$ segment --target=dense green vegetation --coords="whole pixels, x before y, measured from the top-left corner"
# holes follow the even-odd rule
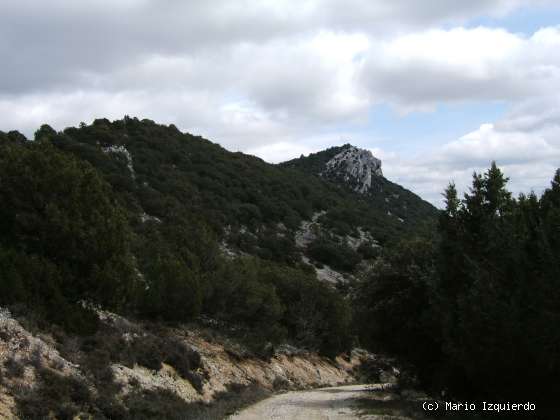
[[[82,311],[79,301],[94,301],[109,308],[120,309],[133,297],[135,284],[131,250],[131,233],[123,209],[118,206],[110,188],[90,165],[66,155],[45,142],[30,143],[19,139],[12,141],[8,138],[0,146],[0,297],[2,303],[23,302],[40,311],[48,312],[54,320],[70,327],[86,328],[82,321],[87,323],[87,316],[78,316]]]
[[[355,251],[342,241],[326,236],[321,236],[309,244],[307,251],[308,255],[320,263],[327,264],[334,269],[342,271],[352,271],[362,259],[362,255]]]
[[[175,127],[158,125],[150,121],[127,118],[118,121],[96,120],[92,125],[66,129],[63,133],[54,134],[49,137],[56,146],[92,163],[103,175],[120,195],[128,208],[136,211],[137,217],[142,211],[162,219],[172,219],[197,214],[216,234],[222,234],[226,225],[235,231],[243,224],[253,232],[262,225],[273,225],[280,222],[289,228],[295,228],[303,218],[309,218],[313,211],[323,208],[338,197],[329,198],[327,185],[311,178],[301,176],[298,172],[282,170],[255,157],[227,151],[219,146],[199,137],[179,132]],[[125,155],[118,153],[105,153],[104,148],[110,146],[123,146],[131,153],[134,175],[127,168]]]
[[[350,309],[346,298],[316,279],[314,269],[301,262],[301,251],[295,247],[294,234],[301,221],[310,219],[315,212],[326,211],[320,222],[338,236],[356,232],[358,225],[381,241],[411,232],[412,224],[402,223],[349,190],[309,172],[302,162],[295,168],[267,164],[258,158],[228,151],[204,139],[180,132],[173,126],[163,126],[147,120],[126,117],[119,121],[97,120],[92,124],[57,132],[45,124],[35,134],[35,141],[28,141],[19,132],[0,133],[0,195],[3,204],[0,237],[1,303],[24,302],[44,312],[46,319],[82,333],[95,330],[95,321],[85,302],[146,318],[171,322],[186,322],[204,314],[236,326],[235,330],[259,352],[269,343],[291,342],[332,355],[347,348],[352,341],[349,335]],[[344,245],[335,235],[313,243],[308,253],[317,261],[351,272],[363,256]],[[227,258],[219,249],[222,242],[245,257]]]
[[[560,322],[560,169],[556,174],[549,189],[539,198],[533,193],[514,199],[506,188],[507,179],[494,163],[484,175],[475,174],[470,192],[461,201],[453,184],[445,191],[446,207],[440,218],[438,238],[427,238],[404,242],[397,248],[386,251],[373,274],[362,281],[356,293],[356,319],[362,340],[374,348],[382,348],[402,356],[417,366],[425,383],[437,389],[448,389],[459,397],[536,401],[542,415],[551,408],[560,371]]]

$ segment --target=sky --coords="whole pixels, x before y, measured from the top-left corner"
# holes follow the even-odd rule
[[[510,189],[515,192],[543,191],[560,165],[560,2],[556,0],[344,0],[156,0],[7,0],[0,3],[0,131],[18,130],[29,136],[44,122],[59,130],[98,118],[119,119],[126,115],[152,119],[210,139],[230,150],[254,154],[272,163],[346,143],[369,149],[383,161],[384,175],[437,205],[441,205],[441,192],[451,180],[464,192],[468,187],[473,171],[483,172],[494,159],[510,179]]]

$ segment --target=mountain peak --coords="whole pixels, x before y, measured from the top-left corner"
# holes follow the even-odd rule
[[[371,188],[372,176],[383,176],[381,167],[382,161],[378,159],[368,150],[358,148],[349,144],[326,163],[325,168],[321,173],[322,177],[341,180],[350,185],[356,192],[365,193]]]

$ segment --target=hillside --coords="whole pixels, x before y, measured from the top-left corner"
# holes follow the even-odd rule
[[[114,407],[104,407],[95,390],[118,391],[121,387],[115,365],[161,370],[173,367],[172,376],[196,388],[209,379],[200,377],[199,363],[179,333],[168,328],[203,327],[244,351],[233,358],[240,363],[248,358],[268,360],[286,345],[297,353],[333,358],[352,349],[358,340],[353,326],[351,305],[345,286],[374,261],[381,248],[413,233],[419,224],[433,220],[436,210],[412,224],[413,214],[392,206],[390,199],[382,209],[375,206],[375,197],[353,191],[350,185],[296,168],[269,164],[255,157],[228,151],[206,140],[151,121],[125,117],[115,122],[103,120],[58,132],[44,124],[31,142],[17,132],[0,133],[0,281],[0,306],[12,312],[35,336],[46,337],[54,351],[68,355],[69,368],[61,370],[38,354],[7,358],[0,367],[0,379],[8,377],[4,392],[24,410],[56,405],[52,395],[41,390],[63,386],[69,394],[67,412],[75,414],[93,403],[101,418],[113,416]],[[108,311],[145,326],[133,332],[119,332],[99,314]],[[19,391],[23,382],[35,400],[27,401]],[[139,401],[116,401],[125,412]],[[428,205],[418,199],[409,203],[409,208]],[[0,339],[9,347],[14,338],[5,334]],[[115,341],[115,352],[99,344]],[[167,396],[163,405],[173,404],[175,394]],[[146,391],[137,379],[132,387]],[[171,344],[163,338],[173,336]]]
[[[150,121],[127,118],[120,121],[95,120],[92,125],[66,129],[63,133],[47,135],[55,146],[91,163],[112,186],[129,212],[130,219],[136,222],[136,229],[142,236],[147,222],[151,230],[162,231],[162,226],[186,223],[206,232],[188,234],[204,236],[199,243],[218,241],[229,255],[246,254],[292,266],[300,264],[302,253],[321,263],[330,264],[341,271],[352,271],[362,257],[340,247],[352,240],[356,245],[373,246],[397,241],[412,234],[424,225],[435,220],[436,209],[412,193],[378,175],[371,176],[370,187],[365,195],[350,188],[352,179],[340,179],[333,175],[325,176],[328,162],[326,158],[349,148],[359,150],[348,145],[331,149],[305,158],[279,165],[271,165],[253,156],[230,152],[207,140]],[[322,240],[318,250],[309,252],[295,240],[304,221],[310,221],[314,215],[321,234],[311,237]],[[340,256],[351,263],[336,264]]]
[[[202,314],[245,326],[248,339],[260,344],[287,340],[329,353],[344,349],[347,344],[349,309],[344,297],[319,280],[344,281],[377,253],[380,246],[410,235],[424,223],[434,221],[437,210],[408,191],[376,175],[367,194],[358,193],[346,184],[308,170],[346,146],[280,165],[269,164],[256,157],[230,152],[203,138],[180,132],[176,127],[128,117],[113,122],[103,119],[59,132],[44,124],[31,142],[15,131],[2,135],[0,195],[3,201],[1,242],[9,283],[3,301],[7,303],[26,301],[50,314],[47,318],[78,330],[89,327],[88,317],[69,318],[80,299],[150,318],[178,321],[191,320]],[[317,321],[301,323],[311,314],[291,307],[292,301],[313,301],[306,307]],[[44,277],[39,289],[30,278]]]
[[[380,241],[396,239],[416,228],[418,224],[436,217],[435,208],[415,195],[382,177],[375,177],[374,188],[367,197],[340,187],[340,183],[325,182],[316,176],[323,169],[327,157],[344,148],[332,148],[311,156],[277,165],[271,165],[253,156],[230,152],[203,138],[180,132],[174,127],[158,125],[151,121],[126,118],[119,121],[96,120],[92,125],[66,129],[63,133],[52,136],[53,143],[58,147],[88,161],[102,173],[136,217],[154,217],[165,219],[178,212],[199,215],[219,237],[223,237],[228,230],[237,233],[242,226],[261,238],[277,230],[277,224],[281,223],[290,231],[297,229],[302,220],[309,220],[314,212],[326,211],[328,219],[347,224],[349,230],[361,225]]]

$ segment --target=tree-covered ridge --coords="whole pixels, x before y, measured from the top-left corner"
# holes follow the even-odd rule
[[[200,137],[180,132],[173,126],[162,126],[148,120],[128,118],[119,121],[97,120],[91,125],[67,129],[57,134],[51,129],[39,130],[37,135],[49,137],[56,146],[88,161],[97,168],[113,187],[136,219],[145,214],[163,219],[186,213],[204,221],[218,237],[228,236],[233,245],[240,245],[243,251],[271,259],[293,259],[293,233],[303,220],[309,220],[314,213],[326,210],[323,222],[330,228],[335,228],[342,234],[355,233],[358,226],[371,232],[373,237],[382,243],[411,233],[428,220],[435,220],[436,209],[408,191],[382,178],[376,180],[374,193],[366,199],[347,189],[291,164],[271,165],[258,158],[240,153],[232,153]],[[329,156],[341,148],[332,148],[324,152]]]
[[[175,128],[159,125],[147,120],[127,118],[118,121],[96,120],[92,125],[67,129],[51,138],[55,145],[93,163],[117,190],[127,196],[129,206],[161,218],[170,217],[176,210],[186,210],[199,213],[220,234],[225,226],[244,224],[252,226],[282,222],[289,227],[297,227],[301,219],[310,217],[313,211],[329,205],[322,200],[326,187],[320,183],[308,180],[291,171],[284,171],[257,158],[239,153],[232,153],[200,137],[180,132]],[[133,178],[120,153],[106,153],[105,149],[111,146],[124,147],[132,155]]]

